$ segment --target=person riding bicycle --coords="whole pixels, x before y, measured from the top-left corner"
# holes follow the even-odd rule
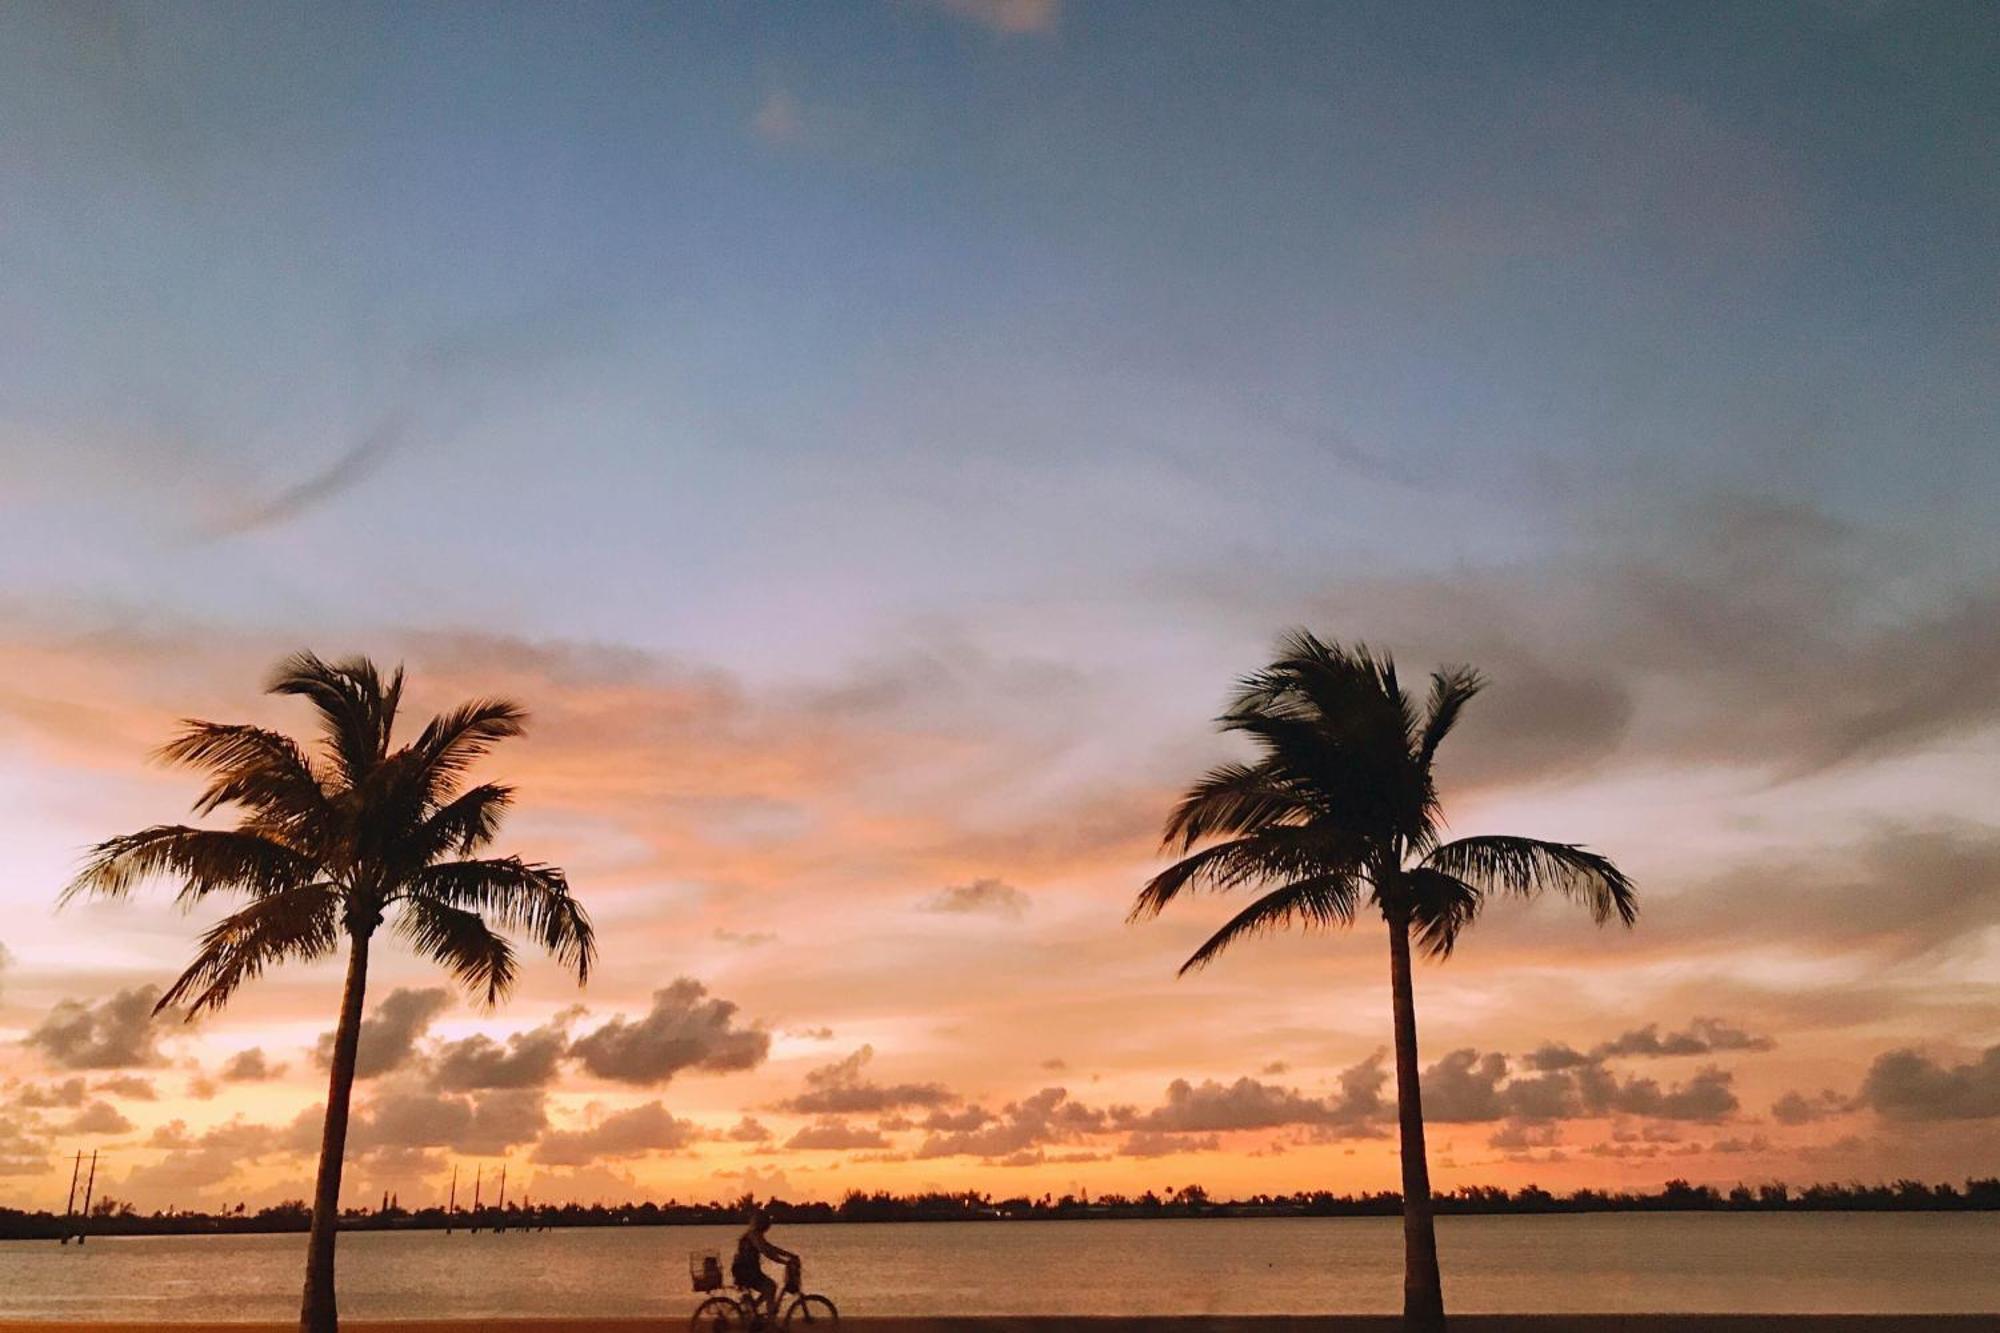
[[[736,1285],[752,1295],[753,1299],[760,1298],[771,1317],[776,1318],[780,1287],[763,1270],[761,1259],[767,1257],[786,1265],[788,1270],[799,1263],[799,1256],[772,1243],[766,1236],[772,1224],[770,1214],[760,1207],[752,1207],[749,1224],[739,1238],[731,1267],[731,1276]]]

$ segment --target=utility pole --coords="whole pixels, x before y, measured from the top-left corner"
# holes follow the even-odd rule
[[[93,1150],[92,1160],[86,1183],[86,1189],[83,1212],[79,1221],[77,1236],[77,1243],[81,1246],[85,1243],[92,1196],[94,1191],[94,1179],[98,1155],[97,1150]]]
[[[68,1201],[66,1205],[65,1222],[60,1244],[66,1246],[71,1238],[76,1191],[81,1171],[81,1149],[75,1155],[72,1177],[70,1184]]]

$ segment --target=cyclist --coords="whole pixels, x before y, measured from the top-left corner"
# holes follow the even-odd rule
[[[769,1213],[762,1208],[753,1206],[749,1215],[749,1224],[739,1238],[731,1267],[731,1276],[736,1285],[752,1295],[753,1302],[760,1297],[770,1317],[776,1318],[780,1288],[763,1270],[761,1258],[768,1257],[787,1266],[788,1270],[799,1263],[799,1256],[772,1243],[766,1236],[773,1222]]]

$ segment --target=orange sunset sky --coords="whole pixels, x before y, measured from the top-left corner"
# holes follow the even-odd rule
[[[1600,930],[1565,904],[1500,904],[1416,986],[1435,1183],[1569,1188],[1990,1174],[2000,1159],[2000,586],[1993,216],[1995,107],[1979,41],[1832,4],[1787,33],[1746,11],[1606,11],[1435,28],[1399,7],[1253,9],[1219,42],[1204,8],[913,0],[808,9],[528,7],[475,39],[438,10],[355,9],[336,32],[305,11],[17,9],[0,17],[10,202],[0,261],[0,1204],[61,1209],[74,1151],[100,1151],[99,1191],[150,1208],[267,1203],[308,1194],[339,964],[273,972],[198,1024],[147,1018],[201,929],[159,885],[124,903],[54,904],[92,840],[184,816],[197,784],[147,759],[185,716],[307,729],[306,709],[259,693],[272,663],[299,647],[408,665],[407,718],[490,693],[526,703],[533,725],[481,770],[520,789],[498,850],[561,864],[598,925],[602,970],[580,991],[536,955],[509,1003],[484,1012],[395,947],[376,951],[345,1199],[440,1202],[454,1164],[538,1199],[838,1197],[850,1189],[1134,1192],[1200,1182],[1213,1194],[1395,1188],[1386,950],[1380,927],[1257,941],[1178,981],[1178,964],[1235,906],[1209,897],[1127,926],[1176,792],[1237,749],[1209,721],[1288,624],[1394,651],[1408,675],[1467,660],[1492,677],[1440,765],[1450,827],[1580,841],[1615,857],[1639,885],[1638,928]]]

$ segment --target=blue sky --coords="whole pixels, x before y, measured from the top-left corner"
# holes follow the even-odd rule
[[[0,374],[0,783],[20,796],[17,926],[0,1018],[26,1033],[50,1004],[139,984],[153,936],[38,915],[75,848],[123,821],[170,817],[186,794],[138,761],[176,715],[248,710],[267,661],[299,643],[406,657],[454,690],[517,689],[549,717],[548,805],[522,825],[657,940],[697,920],[741,937],[786,893],[902,903],[991,876],[1039,902],[1022,931],[1116,930],[1166,795],[1216,753],[1203,719],[1287,623],[1383,643],[1417,666],[1471,657],[1497,679],[1457,768],[1473,822],[1516,817],[1637,859],[1670,912],[1657,976],[1597,1037],[1724,993],[1805,1062],[1767,1076],[1848,1086],[1894,1042],[1962,1062],[1999,1039],[1990,914],[1902,961],[1886,1027],[1800,1019],[1815,988],[1882,973],[1847,907],[1782,967],[1695,908],[1779,863],[1798,884],[1953,864],[1963,899],[1994,900],[2000,850],[1980,793],[1996,751],[2000,369],[2000,16],[1986,6],[1922,4],[1101,4],[1038,0],[885,0],[837,6],[14,6],[0,14]],[[830,992],[885,1061],[965,1058],[913,1026],[935,996],[885,1016],[855,987]],[[805,1002],[769,951],[692,972],[775,1016]],[[1104,1057],[1135,1099],[1171,1074],[1235,1078],[1221,1038],[1181,1071],[1163,1054]],[[1441,1022],[1448,1040],[1491,1045],[1543,1038],[1465,1002]],[[1936,1167],[1949,1148],[1889,1135],[1843,1160]],[[1150,977],[1173,947],[1119,933],[1119,966]],[[635,961],[603,1002],[643,1006],[655,978]],[[622,735],[603,716],[638,698],[664,718]],[[1915,997],[1942,986],[1962,1004],[1948,1022]],[[1529,938],[1498,932],[1496,968]]]

